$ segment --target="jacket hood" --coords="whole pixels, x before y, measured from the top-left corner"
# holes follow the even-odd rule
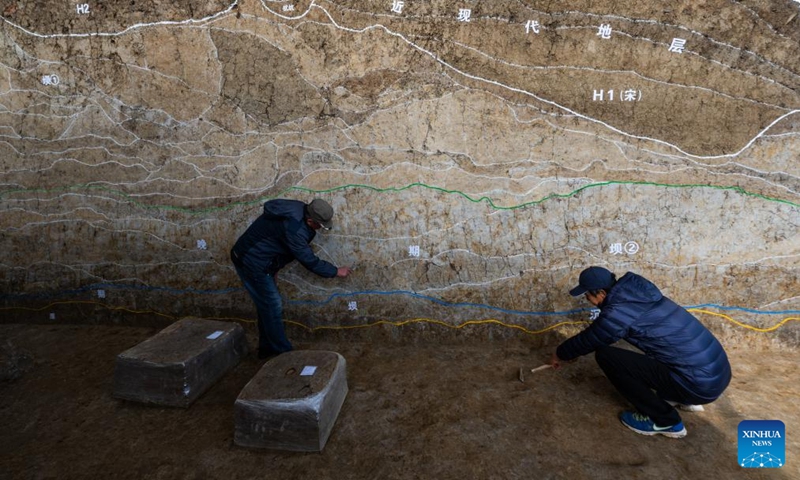
[[[614,303],[621,301],[630,302],[643,303],[656,302],[660,300],[663,296],[659,289],[650,281],[634,273],[628,272],[617,282],[611,290],[608,300]]]
[[[300,221],[302,221],[304,217],[304,212],[305,204],[300,201],[281,199],[278,199],[269,201],[264,204],[264,213],[270,217],[291,218]]]

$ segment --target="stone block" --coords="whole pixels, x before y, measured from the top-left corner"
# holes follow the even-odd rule
[[[345,360],[339,353],[326,351],[292,351],[275,357],[264,365],[239,394],[234,406],[235,428],[234,442],[239,446],[308,452],[321,452],[327,441],[348,391]],[[313,374],[308,374],[312,367],[316,367]]]
[[[114,377],[113,396],[121,399],[166,406],[187,407],[226,373],[236,366],[247,353],[247,346],[244,329],[236,323],[190,318],[186,318],[173,324],[136,346],[118,355],[116,361]]]

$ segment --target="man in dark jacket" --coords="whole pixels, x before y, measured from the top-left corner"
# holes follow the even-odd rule
[[[725,351],[714,335],[686,310],[662,294],[654,284],[639,275],[628,272],[617,281],[613,273],[602,267],[590,267],[580,274],[579,285],[570,291],[571,296],[585,295],[588,301],[600,309],[600,314],[587,329],[563,342],[553,355],[550,364],[557,369],[565,362],[595,351],[596,361],[614,386],[637,410],[622,412],[620,419],[625,426],[640,434],[649,435],[661,434],[673,438],[683,438],[687,432],[674,405],[687,409],[715,401],[723,392],[731,380],[731,368]],[[610,346],[622,338],[645,354]]]
[[[276,277],[279,270],[296,258],[306,269],[320,276],[328,278],[348,276],[352,270],[348,267],[337,267],[317,257],[309,245],[320,228],[327,230],[332,227],[333,208],[322,199],[314,199],[309,205],[297,200],[275,199],[265,203],[263,212],[238,239],[231,251],[231,259],[244,286],[255,303],[258,315],[259,349],[258,357],[262,359],[292,350],[292,346],[286,337],[282,317],[282,301],[276,283]]]

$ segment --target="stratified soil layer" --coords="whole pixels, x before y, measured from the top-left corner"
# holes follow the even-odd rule
[[[625,1],[375,1],[149,0],[56,2],[36,0],[0,1],[0,321],[148,325],[148,315],[170,320],[190,316],[252,322],[255,310],[230,262],[229,249],[271,198],[326,199],[335,208],[335,229],[316,236],[312,247],[323,260],[356,269],[347,279],[323,279],[294,264],[281,271],[278,282],[292,326],[320,332],[405,322],[418,326],[414,333],[427,336],[426,326],[482,323],[487,329],[459,329],[480,339],[589,321],[588,303],[567,295],[582,269],[592,264],[641,274],[702,320],[745,342],[752,331],[774,334],[784,343],[800,346],[800,296],[800,4],[790,0]]]

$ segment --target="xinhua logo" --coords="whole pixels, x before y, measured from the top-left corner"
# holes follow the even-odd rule
[[[738,430],[738,464],[744,468],[779,468],[786,464],[785,453],[785,426],[783,422],[778,420],[744,420],[739,423]]]

